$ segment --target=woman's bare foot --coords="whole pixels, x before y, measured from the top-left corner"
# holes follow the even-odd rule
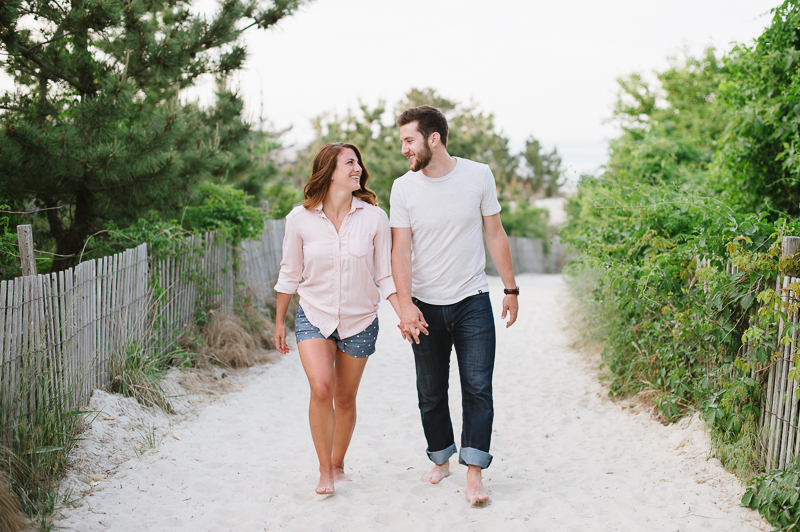
[[[333,478],[335,482],[351,481],[352,480],[345,472],[343,467],[333,466]]]
[[[326,473],[321,473],[320,478],[318,485],[315,489],[315,493],[322,495],[328,495],[334,493],[334,477],[332,472],[324,472]]]
[[[470,465],[467,472],[467,488],[466,495],[469,503],[475,505],[481,505],[487,502],[489,499],[482,482],[482,469],[478,466]]]
[[[443,464],[439,465],[435,465],[430,471],[421,477],[421,481],[425,482],[429,482],[432,484],[437,484],[443,479],[450,475],[449,464],[449,460]]]

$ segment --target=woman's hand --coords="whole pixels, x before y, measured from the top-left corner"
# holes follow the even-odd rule
[[[428,335],[427,324],[422,313],[416,305],[410,303],[406,306],[401,305],[402,309],[400,328],[405,337],[410,343],[413,342],[419,345],[419,335],[422,334]]]
[[[401,322],[398,327],[403,338],[410,343],[414,342],[419,343],[419,333],[428,335],[427,324],[421,312],[409,298],[406,307],[402,306],[396,292],[387,297]],[[407,319],[406,316],[413,316]]]
[[[289,353],[289,348],[286,344],[286,330],[285,326],[281,323],[276,323],[276,327],[274,337],[274,341],[276,348],[280,353],[285,354]]]

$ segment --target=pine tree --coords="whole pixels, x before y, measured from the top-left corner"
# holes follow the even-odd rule
[[[526,141],[525,150],[522,155],[529,174],[528,179],[532,192],[537,193],[543,189],[545,197],[552,197],[557,193],[559,188],[564,182],[564,170],[562,166],[562,160],[555,147],[550,153],[544,151],[539,141],[531,136]]]
[[[245,141],[251,126],[242,119],[242,99],[225,86],[225,78],[242,67],[247,53],[239,38],[250,27],[269,29],[309,0],[272,0],[267,8],[252,0],[222,0],[213,17],[193,12],[184,0],[0,0],[0,44],[6,56],[3,67],[15,79],[16,91],[0,98],[1,127],[0,135],[0,197],[43,208],[45,236],[51,238],[56,254],[52,270],[62,270],[74,264],[86,240],[111,220],[121,226],[152,210],[167,216],[176,215],[198,182],[220,173],[230,161],[227,155]],[[209,74],[220,80],[216,104],[208,108],[179,101],[179,92]]]

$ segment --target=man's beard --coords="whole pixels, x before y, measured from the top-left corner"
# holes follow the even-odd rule
[[[422,170],[428,166],[432,159],[432,152],[428,144],[427,140],[425,140],[424,146],[423,150],[415,154],[415,164],[411,165],[411,170],[415,172]]]

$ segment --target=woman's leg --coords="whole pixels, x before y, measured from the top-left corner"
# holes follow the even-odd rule
[[[367,361],[367,357],[357,358],[348,355],[337,348],[335,358],[335,386],[334,393],[335,415],[335,431],[331,458],[332,462],[334,477],[336,481],[349,480],[344,472],[344,457],[349,446],[356,422],[356,397],[361,378]]]
[[[310,392],[309,419],[312,437],[320,465],[320,478],[319,483],[315,491],[320,494],[333,493],[334,489],[333,467],[331,460],[336,422],[333,406],[333,402],[336,379],[334,368],[337,347],[335,341],[319,338],[314,338],[298,342],[299,354],[310,385]]]

